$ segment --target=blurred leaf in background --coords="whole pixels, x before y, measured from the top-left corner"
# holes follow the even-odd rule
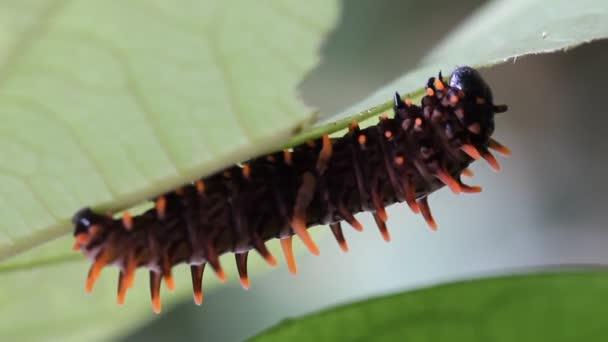
[[[608,333],[608,327],[603,319],[608,313],[608,306],[596,304],[608,300],[608,273],[602,272],[565,273],[529,276],[520,276],[461,282],[369,300],[336,308],[295,320],[287,320],[276,327],[250,340],[255,342],[304,341],[464,341],[470,342],[505,341],[604,341]]]

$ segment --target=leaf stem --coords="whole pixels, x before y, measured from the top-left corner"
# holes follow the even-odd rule
[[[294,137],[286,144],[285,144],[283,148],[290,148],[320,137],[324,134],[331,134],[341,130],[347,128],[349,124],[355,121],[361,123],[388,110],[392,110],[393,102],[394,101],[390,100],[379,105],[331,123],[324,124],[310,127]],[[414,100],[422,97],[424,93],[424,88],[420,88],[413,92],[408,92],[410,97]],[[364,124],[360,126],[366,126]]]

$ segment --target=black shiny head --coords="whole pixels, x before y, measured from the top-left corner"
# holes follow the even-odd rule
[[[466,97],[477,98],[479,97],[485,99],[487,103],[493,103],[493,97],[489,86],[481,76],[477,70],[467,66],[463,66],[456,69],[453,73],[450,80],[450,86],[462,90]]]
[[[88,232],[89,228],[97,222],[99,218],[99,215],[95,213],[88,207],[80,210],[72,217],[72,222],[74,225],[74,236],[79,234]]]

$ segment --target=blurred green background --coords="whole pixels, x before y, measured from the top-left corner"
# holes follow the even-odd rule
[[[252,289],[243,292],[236,280],[206,293],[204,306],[198,308],[189,300],[161,315],[124,337],[124,341],[144,340],[151,341],[240,341],[284,319],[339,304],[384,294],[455,280],[521,272],[542,267],[604,264],[608,259],[605,202],[608,146],[603,131],[607,125],[604,86],[608,56],[608,42],[597,42],[564,53],[527,57],[483,71],[498,103],[509,103],[510,111],[497,118],[496,138],[511,148],[514,155],[510,160],[501,159],[503,170],[497,175],[481,162],[474,165],[475,176],[470,183],[484,187],[482,194],[456,197],[448,191],[440,191],[429,199],[440,228],[439,233],[431,233],[420,217],[412,215],[404,205],[389,207],[389,226],[393,239],[388,245],[381,239],[370,216],[361,214],[361,220],[367,228],[365,232],[345,231],[352,250],[344,255],[329,235],[318,242],[323,255],[316,257],[303,253],[298,257],[299,275],[293,278],[284,267],[262,274],[252,274]],[[342,110],[392,79],[417,65],[432,47],[485,1],[375,1],[345,0],[339,26],[329,37],[322,50],[324,61],[301,85],[302,96],[310,104],[328,113]]]

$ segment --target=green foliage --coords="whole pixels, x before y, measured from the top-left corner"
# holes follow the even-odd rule
[[[336,3],[318,0],[302,8],[297,1],[271,1],[265,6],[237,1],[183,1],[178,4],[164,1],[15,1],[0,3],[1,40],[0,109],[1,126],[0,158],[4,161],[0,178],[0,260],[53,238],[69,233],[69,219],[76,210],[86,205],[104,210],[125,208],[164,191],[281,144],[314,116],[298,99],[295,86],[318,61],[318,47],[335,20],[337,9]]]
[[[574,273],[546,274],[487,279],[450,284],[374,299],[336,308],[295,320],[289,320],[251,340],[256,342],[297,341],[463,341],[469,342],[481,341],[604,341],[608,335],[608,328],[603,319],[608,313],[608,307],[601,304],[608,299],[608,274],[604,272],[582,272]]]

